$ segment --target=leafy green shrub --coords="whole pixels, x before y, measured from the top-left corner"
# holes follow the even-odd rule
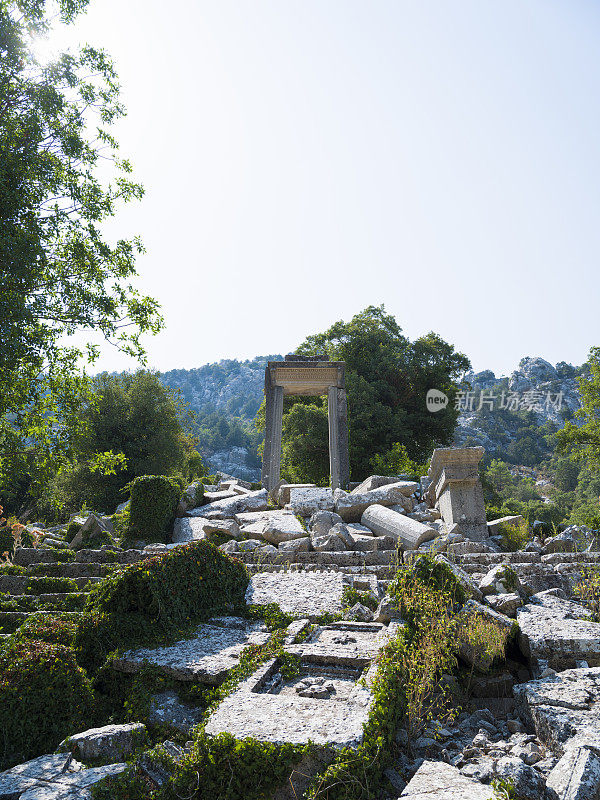
[[[200,541],[130,565],[95,584],[89,592],[86,609],[89,612],[81,622],[76,638],[76,645],[80,653],[80,662],[86,666],[100,667],[108,653],[117,648],[145,640],[154,640],[171,635],[193,622],[203,621],[213,614],[243,606],[248,577],[244,564],[223,553],[208,542]]]
[[[574,507],[569,519],[569,524],[584,525],[593,530],[600,530],[600,505],[596,499],[581,502]]]
[[[71,542],[76,535],[79,531],[82,525],[74,520],[72,520],[68,525],[66,530],[65,537],[67,541]]]
[[[506,648],[512,634],[511,630],[496,623],[481,613],[470,613],[459,616],[456,634],[456,639],[462,643],[461,655],[464,647],[469,652],[469,660],[473,668],[481,672],[488,672],[494,663],[506,659]]]
[[[502,548],[508,552],[515,552],[524,548],[530,538],[529,529],[529,525],[525,519],[523,522],[517,525],[503,523],[497,526],[496,530],[498,535],[502,536]]]
[[[40,577],[31,577],[27,582],[25,590],[27,594],[32,594],[36,595],[54,593],[65,593],[78,592],[78,586],[74,580],[66,577],[42,576]]]
[[[269,631],[272,631],[287,627],[295,618],[293,615],[282,611],[277,603],[267,603],[269,604],[247,606],[245,610],[245,615],[251,619],[260,619],[264,621]]]
[[[30,641],[22,639],[11,643],[0,651],[0,729],[3,733],[0,748],[0,769],[4,769],[44,753],[52,752],[67,735],[87,727],[93,711],[93,694],[90,683],[84,671],[77,665],[73,649],[64,646],[40,641]]]
[[[173,522],[176,508],[181,498],[182,491],[179,482],[175,479],[160,475],[146,475],[135,478],[131,485],[131,500],[129,510],[130,535],[137,536],[147,541],[156,541],[165,542],[168,529]]]
[[[201,454],[196,450],[191,450],[186,456],[186,469],[187,479],[190,481],[200,478],[204,475],[205,468]]]
[[[592,620],[595,622],[600,622],[600,568],[596,565],[593,564],[589,565],[581,565],[582,579],[574,586],[574,593],[579,600],[592,612]]]
[[[160,746],[146,754],[153,762],[163,766],[169,771],[177,771],[174,780],[168,783],[161,792],[163,800],[176,800],[183,797],[193,797],[197,800],[240,800],[263,800],[271,795],[276,786],[286,784],[294,766],[311,748],[307,746],[276,745],[249,738],[238,740],[226,733],[213,737],[200,733],[195,739],[191,754],[177,767]],[[146,800],[148,793],[147,784],[137,775],[123,773],[117,777],[107,779],[94,789],[94,800],[114,800],[120,798],[131,800]]]
[[[14,539],[12,529],[10,526],[0,524],[0,557],[4,553],[8,553],[11,557],[14,550]]]
[[[464,603],[466,599],[466,593],[449,566],[443,562],[436,561],[431,556],[425,555],[418,557],[410,566],[399,569],[387,592],[395,599],[402,617],[413,626],[424,612],[418,602],[418,596],[422,597],[424,609],[429,605],[429,596],[431,592],[443,592],[448,598],[448,602],[457,603]]]
[[[391,449],[382,455],[376,455],[372,461],[372,467],[375,473],[381,475],[402,475],[410,478],[419,481],[421,475],[427,475],[427,463],[420,463],[416,462],[410,458],[407,449],[403,444],[397,442],[392,445]]]
[[[350,608],[356,604],[359,603],[374,611],[375,611],[378,605],[378,601],[370,591],[360,591],[354,588],[355,587],[345,586],[342,595],[342,607],[345,609]]]

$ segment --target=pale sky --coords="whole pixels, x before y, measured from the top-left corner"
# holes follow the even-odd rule
[[[151,365],[162,370],[197,367],[209,361],[291,351],[307,336],[372,304],[385,303],[411,340],[433,329],[470,357],[476,370],[511,371],[525,354],[581,364],[591,345],[599,345],[600,165],[600,3],[578,0],[178,0],[93,0],[68,38],[104,47],[116,60],[128,113],[115,132],[147,193],[143,201],[120,212],[108,228],[112,236],[142,235],[148,253],[139,258],[140,287],[161,301],[167,329],[146,341]],[[136,365],[108,351],[99,366],[118,370]]]

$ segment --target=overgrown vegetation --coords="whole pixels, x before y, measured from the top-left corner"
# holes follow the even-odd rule
[[[78,666],[73,649],[66,646],[21,636],[0,650],[0,729],[3,733],[0,748],[0,770],[46,752],[52,752],[64,738],[75,731],[84,730],[93,717],[94,701],[91,685],[85,671]]]
[[[103,664],[109,653],[120,647],[130,647],[135,644],[170,639],[213,614],[243,608],[248,576],[243,564],[221,552],[214,545],[202,541],[171,550],[168,554],[141,561],[119,570],[93,586],[89,593],[86,608],[75,639],[79,662],[94,672]]]
[[[131,497],[129,511],[129,527],[128,534],[133,538],[140,538],[146,541],[155,542],[164,542],[175,517],[175,512],[182,495],[181,485],[176,480],[160,475],[145,475],[134,479],[131,486]]]
[[[35,59],[35,38],[45,34],[58,19],[69,24],[87,5],[87,0],[63,0],[53,3],[40,2],[4,2],[0,4],[0,39],[2,43],[2,115],[0,119],[0,315],[0,490],[5,505],[12,510],[40,494],[55,471],[69,459],[74,440],[86,427],[79,411],[91,398],[90,383],[78,364],[95,360],[99,353],[98,345],[73,346],[73,333],[92,331],[137,359],[144,357],[139,335],[158,331],[162,325],[156,300],[140,295],[133,285],[136,276],[135,259],[143,247],[137,238],[108,241],[102,234],[104,223],[113,216],[119,204],[140,198],[144,189],[131,179],[131,164],[121,156],[111,126],[124,114],[116,72],[106,52],[88,46],[58,56],[46,65]]]

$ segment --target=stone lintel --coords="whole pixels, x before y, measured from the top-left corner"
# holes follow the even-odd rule
[[[284,395],[313,396],[319,396],[327,394],[330,387],[344,388],[345,362],[317,361],[277,361],[275,362],[268,362],[267,371],[272,386],[282,386]]]

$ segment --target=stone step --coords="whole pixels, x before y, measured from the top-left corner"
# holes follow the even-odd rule
[[[545,555],[541,557],[542,562],[551,564],[564,563],[569,563],[592,564],[600,562],[600,552],[588,552],[558,553],[558,552]]]
[[[66,577],[75,579],[82,578],[89,578],[100,579],[110,574],[121,566],[120,564],[99,563],[89,562],[85,563],[81,562],[69,562],[67,563],[61,563],[43,564],[45,563],[32,564],[27,567],[27,574],[31,576],[42,577]]]
[[[39,611],[0,611],[0,631],[4,634],[13,632],[24,622],[30,617],[34,615],[53,615],[57,613],[55,610],[41,610]],[[60,611],[60,615],[65,614],[78,616],[82,613],[79,611]]]
[[[76,557],[75,562],[84,563],[107,564],[126,564],[135,563],[141,560],[154,557],[157,553],[133,549],[121,551],[83,549],[76,552]]]
[[[284,565],[288,564],[301,565],[310,565],[347,567],[364,566],[381,566],[396,565],[398,556],[396,550],[384,550],[369,552],[350,551],[336,552],[305,552],[269,554],[256,556],[251,552],[236,553],[235,557],[240,559],[247,565],[255,564],[262,566],[269,564]]]
[[[18,602],[31,602],[37,599],[38,600],[43,603],[48,603],[61,602],[69,598],[79,598],[82,602],[87,596],[87,592],[72,592],[68,593],[60,592],[47,592],[49,593],[35,594],[12,594],[9,596],[11,600]]]
[[[338,567],[334,565],[324,566],[307,564],[300,564],[282,565],[265,564],[261,565],[245,565],[250,576],[263,572],[315,572],[319,573],[338,572],[350,577],[363,575],[372,576],[381,581],[388,583],[390,579],[394,576],[396,569],[387,565],[351,567]]]
[[[13,596],[25,594],[28,582],[33,578],[38,577],[44,577],[39,575],[31,576],[0,575],[0,594],[5,593]],[[84,577],[72,578],[77,586],[78,590],[83,590],[91,584],[103,579],[99,577]]]
[[[467,553],[459,555],[455,554],[448,556],[449,560],[453,561],[461,566],[469,564],[488,565],[490,568],[495,565],[508,563],[513,564],[520,563],[524,564],[541,563],[541,558],[539,553],[516,552],[504,553]]]
[[[155,553],[138,550],[115,551],[111,550],[82,549],[76,552],[75,561],[80,563],[111,564],[126,564],[153,557]],[[61,554],[57,551],[41,548],[17,548],[12,559],[14,564],[27,567],[31,564],[48,563],[75,563],[61,561]]]

